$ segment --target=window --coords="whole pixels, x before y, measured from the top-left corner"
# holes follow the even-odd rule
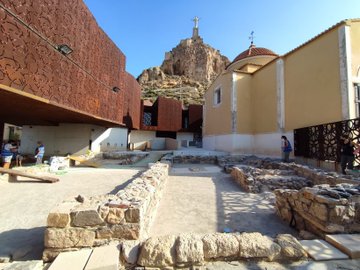
[[[355,101],[356,111],[357,117],[360,117],[360,83],[356,83],[354,84],[355,96]]]
[[[214,92],[214,105],[219,105],[221,102],[221,88],[217,88]]]
[[[146,126],[151,126],[152,124],[152,114],[149,112],[144,112],[143,117],[143,125]]]

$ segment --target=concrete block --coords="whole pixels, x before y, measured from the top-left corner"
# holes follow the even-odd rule
[[[76,270],[83,270],[93,250],[89,249],[82,249],[82,250],[70,252],[64,252],[59,254],[55,260],[48,269],[49,270],[63,270],[67,269]]]
[[[95,248],[92,253],[88,262],[84,270],[118,270],[119,268],[119,249],[117,244],[111,244],[113,245],[104,246]]]
[[[353,259],[359,259],[360,257],[360,234],[339,234],[337,235],[327,235],[325,236],[325,240],[349,256]]]
[[[299,241],[306,251],[313,259],[317,261],[326,260],[347,259],[348,259],[348,256],[337,249],[325,241],[323,240],[301,240],[303,241]]]

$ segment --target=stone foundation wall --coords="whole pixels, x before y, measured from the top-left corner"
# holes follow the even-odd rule
[[[204,264],[208,261],[247,260],[251,259],[272,261],[277,260],[298,260],[306,257],[306,253],[298,241],[292,235],[278,235],[275,239],[256,233],[228,234],[224,233],[196,234],[189,233],[189,234],[172,235],[156,237],[152,237],[141,243],[133,241],[126,241],[122,243],[121,259],[125,265],[130,266],[138,265],[149,269],[173,269],[173,267],[191,267]],[[136,269],[145,269],[140,267]]]
[[[139,177],[132,181],[125,189],[121,190],[115,195],[108,194],[89,198],[89,199],[79,196],[75,199],[68,200],[55,207],[48,215],[44,241],[45,249],[43,255],[43,260],[48,261],[53,260],[61,251],[78,249],[78,248],[98,246],[105,244],[114,239],[126,239],[130,240],[145,239],[148,237],[148,231],[157,209],[168,174],[169,164],[155,163]]]
[[[328,233],[360,233],[360,185],[343,184],[339,184],[333,187],[329,185],[321,185],[310,188],[306,187],[299,190],[275,190],[276,200],[276,211],[278,216],[299,230],[306,230],[321,236]]]
[[[283,164],[283,166],[285,166],[293,170],[298,175],[307,178],[311,179],[314,185],[326,184],[333,185],[344,183],[355,184],[359,183],[360,178],[357,178],[353,176],[347,175],[338,174],[337,172],[330,171],[326,171],[321,169],[313,168],[305,165],[293,163],[289,163],[291,164]]]
[[[276,189],[298,189],[315,185],[325,184],[334,185],[344,183],[357,184],[360,179],[351,176],[339,174],[335,172],[326,171],[295,163],[285,163],[279,162],[269,159],[262,159],[254,157],[247,157],[242,156],[238,157],[223,157],[219,160],[219,164],[223,164],[224,170],[230,172],[233,178],[245,191],[250,192],[257,193],[265,191],[272,191]]]
[[[217,156],[205,155],[177,155],[172,158],[173,163],[188,164],[217,164]]]
[[[266,191],[272,191],[276,189],[290,188],[293,189],[300,189],[305,186],[312,186],[312,182],[308,179],[294,174],[294,171],[290,170],[268,169],[261,169],[245,165],[238,165],[231,170],[231,174],[233,178],[245,191],[253,193],[258,193]]]
[[[106,159],[110,159],[119,160],[119,164],[124,165],[132,164],[145,158],[150,153],[144,152],[139,152],[133,153],[126,151],[114,151],[110,152],[104,152],[103,154],[103,158]]]

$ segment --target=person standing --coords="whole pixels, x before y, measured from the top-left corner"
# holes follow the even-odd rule
[[[346,169],[352,170],[353,168],[353,163],[355,159],[354,150],[354,146],[358,146],[356,143],[352,142],[352,140],[347,136],[345,137],[341,137],[342,142],[341,149],[341,165],[342,173],[346,175]]]
[[[8,142],[4,144],[2,148],[1,155],[3,163],[3,168],[8,169],[10,168],[10,166],[14,151],[17,148],[12,145],[13,141],[9,140]]]
[[[45,152],[45,148],[41,141],[38,141],[37,143],[37,147],[35,151],[36,165],[42,164],[42,160]]]
[[[289,162],[289,158],[291,151],[292,153],[292,148],[291,144],[287,138],[286,136],[281,136],[281,143],[282,157],[282,161],[285,162]]]

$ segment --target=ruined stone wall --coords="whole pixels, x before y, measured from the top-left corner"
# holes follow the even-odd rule
[[[51,261],[62,251],[102,245],[107,243],[112,239],[118,239],[136,240],[148,238],[148,231],[157,209],[168,174],[169,165],[160,163],[157,163],[153,165],[139,177],[132,181],[125,189],[121,190],[115,195],[101,195],[87,199],[81,198],[73,199],[65,201],[53,209],[48,216],[44,242],[45,248],[43,255],[44,261]]]
[[[207,261],[254,260],[265,260],[269,261],[280,260],[285,260],[289,261],[302,259],[306,257],[306,252],[298,241],[292,235],[278,235],[275,239],[256,233],[244,233],[240,234],[230,233],[215,233],[203,234],[185,233],[178,235],[172,235],[156,237],[152,237],[141,243],[136,243],[129,241],[123,242],[121,256],[122,260],[131,267],[136,264],[144,267],[147,269],[173,269],[173,267],[191,269],[196,269],[197,265],[202,265]]]
[[[330,233],[360,233],[360,185],[340,184],[333,187],[326,185],[315,186],[312,188],[306,187],[298,191],[288,189],[275,191],[276,199],[276,211],[278,216],[299,230],[306,230],[321,236]]]
[[[4,0],[0,3],[15,16],[13,16],[0,7],[0,20],[1,24],[0,39],[0,83],[14,88],[49,100],[51,104],[74,109],[117,122],[122,124],[123,112],[124,91],[114,93],[111,89],[115,86],[123,90],[126,86],[125,75],[125,56],[98,26],[94,18],[84,3],[80,0],[51,0],[45,2],[41,0],[28,1],[16,0]],[[67,56],[60,53],[56,48],[59,44],[66,44],[74,50]],[[140,96],[138,92],[129,91],[133,94]]]
[[[342,183],[356,184],[358,183],[355,177],[341,175],[335,172],[331,172],[295,163],[285,163],[279,162],[269,159],[264,159],[253,157],[238,156],[232,157],[225,156],[218,159],[218,164],[224,167],[225,171],[230,172],[234,180],[247,192],[258,193],[265,191],[272,191],[276,189],[294,189],[298,190],[304,187],[323,184],[335,185]]]
[[[295,175],[294,171],[290,170],[268,169],[260,169],[245,165],[238,165],[231,170],[231,174],[233,178],[245,191],[253,193],[258,193],[266,191],[271,191],[284,188],[300,189],[305,186],[312,186],[312,181],[306,178],[299,176]]]

